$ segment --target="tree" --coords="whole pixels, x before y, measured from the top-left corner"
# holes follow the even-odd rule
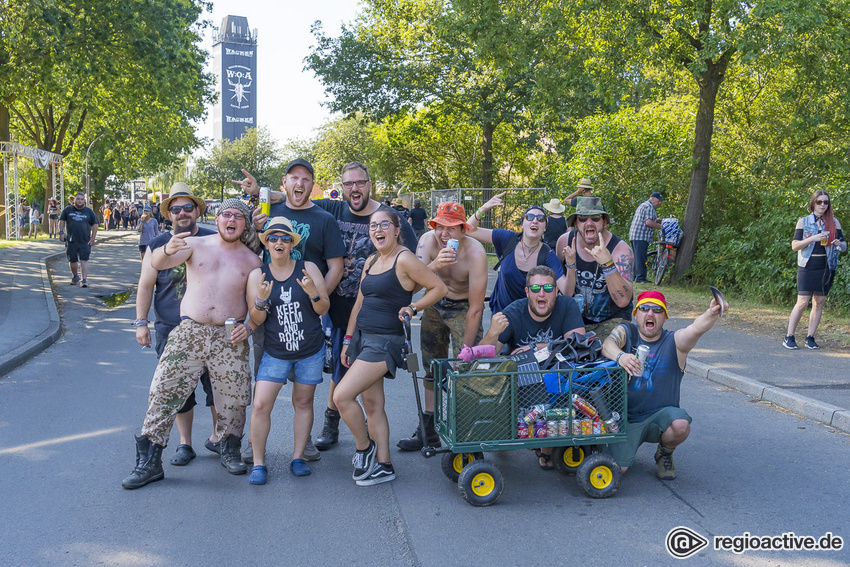
[[[230,181],[242,179],[243,175],[241,171],[244,168],[254,175],[259,185],[277,188],[280,183],[279,170],[279,151],[276,143],[267,128],[247,129],[243,137],[233,141],[222,139],[212,147],[208,155],[200,157],[197,161],[192,176],[192,185],[207,198],[219,197],[223,199],[226,193],[230,193],[236,190]]]

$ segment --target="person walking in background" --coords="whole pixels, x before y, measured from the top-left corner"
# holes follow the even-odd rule
[[[54,239],[58,234],[58,230],[59,208],[56,199],[52,198],[48,200],[47,210],[46,211],[48,215],[48,227],[49,237]]]
[[[543,241],[553,250],[555,250],[558,238],[566,232],[566,220],[563,215],[565,207],[559,199],[555,198],[543,205],[544,209],[549,213],[547,218],[546,227],[543,237]]]
[[[662,229],[662,225],[657,219],[657,208],[664,199],[660,192],[652,192],[649,199],[637,207],[630,226],[629,237],[635,258],[634,267],[634,283],[649,283],[647,279],[647,255],[649,245],[653,239],[655,229]]]
[[[159,227],[157,222],[152,215],[151,206],[145,205],[142,216],[137,229],[140,234],[139,248],[141,259],[144,260],[145,255],[147,248],[150,243],[159,233]]]
[[[19,238],[24,238],[28,231],[29,223],[29,212],[30,208],[25,197],[21,197],[18,209],[19,225]]]
[[[427,220],[427,212],[422,208],[420,199],[414,199],[413,205],[413,209],[410,210],[409,219],[411,225],[414,230],[417,240],[425,233],[426,229],[425,221]]]
[[[66,253],[72,275],[71,285],[79,285],[83,288],[87,287],[88,264],[92,247],[95,242],[98,229],[98,223],[97,218],[93,210],[86,206],[86,195],[79,191],[74,198],[73,204],[66,207],[62,212],[59,219],[59,238],[61,242],[67,242]],[[77,264],[80,263],[80,274],[78,275]],[[67,225],[68,231],[67,238],[64,231]]]
[[[39,230],[41,223],[42,216],[39,211],[37,203],[33,203],[29,211],[29,238],[37,238]]]
[[[847,244],[844,238],[840,222],[834,217],[830,197],[825,191],[817,190],[810,197],[808,206],[810,214],[798,220],[791,246],[792,250],[797,251],[797,286],[798,290],[797,301],[791,312],[783,347],[793,350],[798,348],[794,335],[797,326],[810,299],[812,303],[805,346],[810,349],[819,349],[814,337],[824,308],[825,300],[833,283],[838,262],[838,253],[847,251]]]

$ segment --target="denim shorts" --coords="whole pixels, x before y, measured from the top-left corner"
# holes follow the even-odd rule
[[[322,348],[316,353],[301,359],[278,359],[266,353],[263,354],[256,377],[256,381],[268,381],[282,384],[286,384],[292,373],[292,382],[308,385],[317,385],[323,381],[322,372],[324,361],[324,349]]]

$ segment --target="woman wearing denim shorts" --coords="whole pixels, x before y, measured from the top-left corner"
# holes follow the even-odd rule
[[[278,394],[288,378],[292,377],[292,402],[294,410],[294,447],[290,470],[296,476],[307,476],[312,473],[303,457],[313,421],[313,402],[316,385],[321,383],[324,358],[324,336],[321,325],[321,316],[327,313],[330,304],[322,275],[315,263],[292,259],[290,254],[301,240],[286,217],[274,217],[260,237],[271,258],[271,263],[254,270],[249,277],[247,287],[247,300],[250,307],[250,318],[255,325],[264,325],[264,351],[256,379],[251,420],[251,436],[255,463],[248,481],[252,484],[265,484],[267,480],[267,468],[265,464],[265,450],[270,428],[270,415]]]

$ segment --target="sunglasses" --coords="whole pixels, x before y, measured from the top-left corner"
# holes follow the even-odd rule
[[[597,215],[587,216],[579,215],[577,218],[578,222],[582,222],[582,223],[586,222],[590,220],[594,222],[598,222],[602,219],[602,215]]]
[[[829,205],[829,200],[817,200],[814,202],[818,205]]]
[[[245,219],[245,215],[241,213],[224,212],[220,212],[220,216],[228,220],[230,219],[241,220]]]
[[[542,290],[547,293],[554,291],[555,285],[550,283],[546,284],[532,284],[528,286],[529,290],[533,293],[538,293]]]
[[[389,229],[391,225],[396,225],[390,221],[385,220],[380,222],[373,222],[369,224],[369,230],[374,232],[379,228],[385,231]]]
[[[653,305],[643,304],[638,306],[637,310],[644,312],[648,312],[651,310],[653,313],[658,314],[664,313],[664,308],[657,305]]]
[[[181,206],[170,206],[169,211],[173,214],[178,214],[182,211],[180,210],[190,213],[196,208],[196,204],[191,203],[185,204]]]
[[[527,213],[523,216],[525,220],[530,221],[536,220],[540,222],[544,221],[546,218],[545,214],[541,214]]]
[[[288,243],[292,241],[291,235],[287,234],[273,234],[266,237],[267,242],[275,243],[279,241],[283,243]]]

